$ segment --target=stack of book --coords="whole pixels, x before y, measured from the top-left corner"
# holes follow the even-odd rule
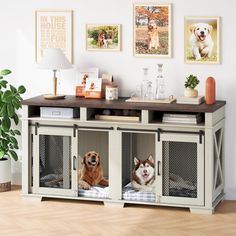
[[[204,102],[204,96],[199,96],[197,97],[192,97],[194,98],[188,97],[181,97],[177,98],[176,103],[179,104],[200,104]]]
[[[197,124],[201,122],[202,121],[202,117],[200,113],[194,114],[172,114],[166,113],[163,115],[162,122],[169,123],[182,123],[193,124]]]

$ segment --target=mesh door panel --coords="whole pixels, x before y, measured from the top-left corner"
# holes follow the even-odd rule
[[[192,198],[197,198],[197,143],[179,142],[168,141],[164,141],[163,144],[163,196],[185,197]]]
[[[39,159],[40,177],[39,175],[40,181],[40,187],[60,188],[67,189],[71,189],[71,165],[70,161],[71,151],[71,141],[70,137],[62,136],[44,135],[40,135],[39,140]]]

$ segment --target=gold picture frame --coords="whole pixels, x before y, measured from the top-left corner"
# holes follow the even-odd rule
[[[185,63],[190,64],[220,64],[220,17],[218,16],[188,16],[184,18],[184,59]]]
[[[172,58],[172,35],[171,8],[172,8],[171,4],[134,4],[133,7],[133,53],[135,57],[143,57],[166,58]]]
[[[39,63],[43,54],[43,51],[47,48],[61,48],[64,53],[69,61],[73,63],[73,10],[36,10],[35,13],[35,62]]]
[[[119,24],[86,24],[86,50],[89,51],[121,51],[121,25]]]

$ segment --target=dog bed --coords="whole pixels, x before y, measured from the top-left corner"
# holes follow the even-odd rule
[[[93,186],[92,185],[91,189],[87,190],[85,190],[81,188],[80,187],[78,191],[78,195],[79,197],[96,198],[108,198],[109,196],[109,187]]]
[[[136,190],[133,187],[132,189],[131,183],[128,183],[123,189],[122,196],[124,200],[135,201],[153,202],[155,202],[156,199],[155,194],[154,192],[144,192]]]

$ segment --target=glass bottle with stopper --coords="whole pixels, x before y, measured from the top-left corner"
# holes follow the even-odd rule
[[[147,100],[151,99],[152,95],[151,93],[152,91],[152,82],[148,80],[148,68],[143,68],[143,79],[141,85],[141,98],[145,100]]]
[[[157,64],[158,68],[158,74],[156,80],[156,99],[160,99],[161,100],[166,98],[165,95],[165,80],[163,76],[163,64]]]

